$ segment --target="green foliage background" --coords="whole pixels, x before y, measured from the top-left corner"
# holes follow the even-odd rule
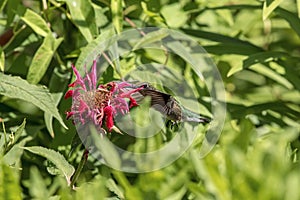
[[[1,121],[0,136],[0,199],[171,199],[300,199],[299,131],[300,101],[300,2],[293,0],[282,1],[278,0],[255,1],[251,0],[188,1],[156,0],[151,1],[89,0],[0,0],[0,117]],[[66,91],[71,75],[71,63],[75,63],[79,57],[88,53],[87,45],[107,37],[107,31],[115,30],[116,34],[133,27],[132,23],[138,27],[166,27],[180,31],[194,38],[210,53],[222,76],[226,90],[227,104],[227,116],[225,125],[218,143],[210,154],[203,159],[198,159],[199,145],[195,144],[179,159],[171,165],[163,169],[149,173],[131,174],[120,172],[101,165],[91,158],[86,163],[76,185],[77,189],[73,192],[68,186],[65,177],[70,177],[79,163],[82,151],[78,148],[72,157],[68,156],[75,130],[71,122],[64,120],[65,112],[72,102],[63,100],[62,95]],[[121,78],[115,69],[111,68],[106,73],[105,81]],[[122,63],[121,71],[133,64],[129,61]],[[154,55],[149,54],[147,58],[154,60]]]

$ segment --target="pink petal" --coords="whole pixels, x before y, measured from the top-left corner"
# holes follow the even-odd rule
[[[80,85],[86,92],[86,87],[84,83],[84,81],[76,68],[75,65],[72,64],[72,68],[75,74],[76,78],[76,79],[73,83],[69,84],[69,87],[73,87],[77,85]]]
[[[129,108],[131,108],[137,106],[138,106],[138,105],[135,99],[131,97],[130,98],[130,104]]]
[[[113,107],[111,106],[107,106],[104,108],[104,112],[106,116],[106,125],[108,129],[109,132],[111,132],[113,125],[114,127],[113,116]]]
[[[68,90],[70,91],[67,91],[64,97],[64,99],[67,99],[73,96],[74,92],[73,90]]]
[[[93,88],[91,89],[95,90],[96,89],[97,79],[97,74],[96,69],[97,61],[95,60],[94,59],[93,64],[90,75],[92,83]]]
[[[67,114],[66,119],[68,119],[75,114],[74,113],[73,111],[69,111],[65,113]]]

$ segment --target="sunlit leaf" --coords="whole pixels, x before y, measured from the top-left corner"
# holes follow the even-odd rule
[[[27,77],[28,82],[35,84],[39,82],[42,78],[47,70],[47,69],[56,50],[60,44],[62,42],[63,38],[55,39],[52,34],[50,34],[45,37],[43,42],[39,49],[37,51],[34,56],[28,72]]]
[[[284,77],[267,67],[261,64],[257,64],[252,66],[251,65],[251,69],[271,79],[272,79],[280,84],[281,84],[287,88],[290,89],[294,88],[293,87],[293,85]]]
[[[68,181],[69,181],[75,170],[73,166],[69,164],[66,160],[60,153],[53,150],[38,146],[32,146],[30,147],[23,147],[24,149],[29,151],[33,153],[41,156],[47,159],[57,166],[56,167],[64,174],[64,175]]]
[[[83,66],[86,65],[88,71],[90,68],[93,60],[97,58],[97,56],[104,56],[102,55],[101,55],[105,49],[106,49],[108,44],[110,44],[117,41],[115,39],[107,43],[105,42],[112,38],[113,34],[114,36],[115,34],[113,29],[109,29],[107,30],[102,32],[97,38],[92,41],[86,46],[82,49],[81,53],[77,60],[76,64],[75,64],[79,71],[84,72]]]
[[[0,46],[0,71],[2,71],[3,72],[5,68],[5,54],[2,48]]]
[[[111,0],[111,6],[112,20],[117,33],[120,34],[122,32],[123,26],[123,15],[122,0]]]
[[[46,88],[30,84],[25,80],[18,77],[11,76],[0,73],[0,94],[6,96],[10,98],[14,98],[24,100],[30,102],[45,112],[52,113],[52,114],[61,124],[64,128],[67,128],[62,119],[56,107],[56,105],[51,95],[47,89]]]
[[[7,2],[7,0],[1,0],[0,3],[0,13],[2,11],[5,6]]]
[[[271,13],[279,6],[282,1],[283,0],[267,0],[264,2],[263,9],[263,20],[266,20]]]
[[[125,198],[124,195],[124,191],[122,191],[122,190],[111,177],[110,179],[108,179],[106,183],[106,187],[112,192],[116,194],[120,199],[124,199]]]
[[[11,200],[21,200],[21,186],[20,188],[18,177],[14,170],[3,162],[2,163],[0,158],[0,199]]]
[[[28,25],[38,34],[44,37],[46,37],[51,31],[47,24],[41,16],[33,11],[29,9],[27,9],[24,15],[20,18]]]
[[[169,27],[176,28],[182,27],[186,22],[188,20],[188,16],[181,7],[181,5],[179,4],[173,3],[175,4],[166,5],[162,7],[161,12]],[[174,17],[175,16],[177,17]]]
[[[160,42],[161,40],[169,35],[169,33],[167,29],[159,29],[161,30],[154,31],[149,33],[145,36],[134,46],[132,51],[134,51],[145,46],[152,44],[156,42]]]
[[[88,0],[89,1],[73,0],[60,0],[58,1],[66,2],[70,10],[71,18],[74,24],[77,26],[81,33],[87,41],[87,42],[91,42],[93,39],[98,33],[95,20],[94,18],[95,16],[93,7],[91,6],[91,2]]]

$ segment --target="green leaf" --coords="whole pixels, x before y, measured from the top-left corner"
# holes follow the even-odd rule
[[[66,2],[70,11],[71,17],[73,22],[78,28],[81,33],[85,38],[87,42],[91,42],[92,41],[94,37],[98,35],[98,32],[95,20],[95,15],[94,10],[89,0],[85,1],[77,0],[60,0],[58,1]]]
[[[46,36],[42,44],[35,54],[34,56],[28,72],[27,77],[28,82],[35,84],[39,82],[42,78],[47,70],[47,69],[54,54],[56,50],[60,44],[62,42],[63,38],[56,39],[52,36],[51,32],[50,34]]]
[[[80,72],[84,72],[83,65],[88,63],[92,63],[94,59],[104,51],[106,47],[107,47],[105,42],[107,41],[112,38],[113,34],[114,36],[115,34],[113,29],[109,29],[105,31],[104,31],[95,39],[82,49],[81,53],[75,64],[77,68]],[[91,66],[86,65],[88,71]],[[115,41],[111,41],[111,43],[109,43],[109,45],[114,42],[117,42]]]
[[[169,27],[173,28],[177,28],[181,27],[185,25],[188,19],[187,13],[184,12],[180,4],[176,3],[174,3],[172,4],[166,5],[162,7],[161,12],[161,13],[165,19],[165,20]],[[177,17],[174,17],[175,16]]]
[[[262,15],[263,20],[266,20],[273,11],[279,6],[282,1],[283,0],[271,0],[271,2],[270,4],[270,0],[265,0],[263,7],[263,17]]]
[[[237,38],[233,37],[226,36],[221,34],[210,32],[197,30],[191,29],[182,29],[183,32],[189,35],[205,39],[212,41],[223,43],[224,46],[221,46],[221,48],[224,48],[226,45],[231,48],[226,48],[223,52],[224,54],[228,50],[230,54],[231,51],[239,53],[238,52],[242,49],[248,49],[248,52],[258,52],[263,51],[263,49],[247,41],[241,40]],[[236,50],[234,49],[231,49],[236,47],[238,47],[240,48]]]
[[[257,64],[252,66],[251,65],[251,69],[275,81],[289,89],[293,89],[293,85],[291,84],[289,80],[288,80],[284,77],[277,73],[271,69],[267,67],[262,64]]]
[[[21,190],[17,176],[17,175],[12,168],[2,162],[1,161],[0,163],[0,199],[9,200],[21,200]]]
[[[8,146],[6,152],[8,152],[14,145],[18,140],[23,132],[25,128],[26,120],[27,119],[24,119],[22,124],[18,127],[14,134],[12,141]]]
[[[34,166],[30,168],[30,178],[28,187],[31,197],[35,199],[47,199],[49,196],[49,192],[47,188],[46,181],[45,183],[44,179],[40,173],[39,169],[36,167]]]
[[[40,15],[29,9],[26,9],[25,15],[20,18],[29,26],[38,34],[44,37],[45,37],[51,33],[51,31],[46,22]]]
[[[248,68],[253,65],[259,63],[265,63],[278,60],[279,59],[283,59],[288,57],[289,55],[287,53],[283,52],[274,52],[270,51],[268,52],[262,52],[255,54],[249,55],[249,57],[243,61],[243,68]]]
[[[26,119],[25,117],[22,123],[17,129],[15,133],[14,138],[15,142],[17,142],[23,132],[25,128],[26,123]]]
[[[51,137],[54,138],[54,132],[52,122],[53,124],[53,114],[48,112],[45,112],[44,114],[44,118],[47,129]],[[52,94],[51,94],[55,102],[56,106],[58,105],[60,101],[62,96],[63,96],[63,93],[54,93]]]
[[[15,168],[20,168],[21,166],[21,157],[23,153],[23,148],[28,141],[32,140],[32,137],[27,137],[23,139],[18,143],[16,144],[4,155],[3,160],[7,165],[17,167]]]
[[[234,54],[241,55],[245,55],[254,54],[259,52],[262,51],[262,50],[249,45],[245,45],[238,43],[222,43],[217,45],[213,45],[203,46],[203,47],[207,52],[219,55]]]
[[[1,0],[0,3],[0,12],[2,12],[2,11],[5,6],[7,2],[7,0]]]
[[[118,34],[120,34],[122,32],[123,26],[123,15],[122,0],[111,0],[111,8],[112,18],[113,24]]]
[[[186,187],[181,187],[179,190],[175,191],[173,191],[175,192],[167,197],[164,197],[165,200],[180,200],[184,198],[184,194],[185,195],[187,190]]]
[[[298,14],[298,18],[300,18],[300,0],[297,0],[297,8]]]
[[[5,54],[2,48],[0,46],[0,71],[2,71],[3,72],[5,68]]]
[[[168,29],[160,29],[149,33],[146,35],[134,46],[132,51],[134,51],[138,49],[143,47],[144,46],[150,45],[156,42],[159,42],[170,34]]]
[[[96,148],[107,164],[107,165],[117,169],[120,169],[121,165],[121,160],[117,151],[113,143],[106,137],[101,137],[101,133],[100,135],[95,128],[96,127],[91,126],[91,133],[94,144]]]
[[[286,20],[298,35],[300,38],[300,21],[297,15],[296,14],[284,9],[279,7],[280,8],[278,8],[274,11],[280,16]]]
[[[63,127],[67,129],[67,128],[62,119],[56,107],[56,104],[48,90],[44,87],[42,87],[30,84],[25,80],[18,77],[11,76],[0,73],[0,95],[2,95],[6,96],[10,98],[14,98],[19,99],[30,102],[45,112],[51,113],[61,124]]]
[[[53,150],[38,146],[32,146],[30,147],[23,147],[24,149],[29,151],[33,153],[41,156],[44,157],[50,161],[54,164],[55,164],[58,169],[63,173],[68,181],[69,181],[75,170],[73,166],[69,164],[66,160],[60,153]]]
[[[29,35],[32,34],[32,30],[27,26],[22,26],[21,28],[17,30],[13,33],[13,36],[10,40],[3,48],[4,49],[6,53],[8,53],[12,51],[16,48],[18,48],[27,38],[28,40]]]
[[[154,1],[141,1],[141,6],[143,10],[142,10],[144,14],[154,20],[156,24],[157,24],[161,27],[165,27],[165,21],[159,13],[155,10],[151,4],[155,4],[153,3],[159,4]]]
[[[117,195],[120,199],[124,199],[125,198],[124,191],[122,191],[122,190],[116,183],[112,178],[109,178],[106,182],[106,186],[109,190]]]

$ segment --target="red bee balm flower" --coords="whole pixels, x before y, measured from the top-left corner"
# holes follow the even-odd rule
[[[143,88],[136,88],[132,87],[131,88],[132,84],[125,82],[112,82],[102,85],[97,86],[96,62],[94,59],[91,72],[87,73],[85,77],[81,77],[81,76],[73,64],[72,68],[76,76],[76,80],[68,86],[75,89],[67,91],[64,98],[66,99],[72,96],[73,100],[71,111],[67,112],[67,120],[71,117],[75,123],[79,123],[84,124],[91,121],[99,128],[102,129],[104,120],[106,122],[106,126],[109,132],[111,132],[114,125],[114,117],[119,114],[125,114],[129,112],[130,108],[138,105],[135,99],[131,97],[131,94],[136,92]],[[125,100],[129,100],[130,104]]]

